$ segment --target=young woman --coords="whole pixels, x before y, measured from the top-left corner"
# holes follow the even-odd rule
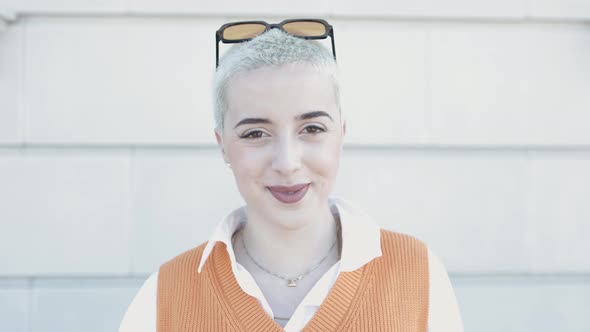
[[[323,20],[289,20],[276,25],[259,22],[241,22],[226,24],[217,32],[218,41],[240,43],[228,51],[219,62],[214,82],[216,127],[215,134],[225,163],[233,172],[237,186],[246,204],[230,213],[219,225],[208,241],[162,265],[145,283],[129,308],[119,332],[144,331],[412,331],[448,332],[462,331],[462,325],[453,291],[444,267],[423,243],[409,236],[381,229],[372,219],[342,200],[331,196],[338,169],[346,127],[340,108],[337,70],[332,27]],[[311,39],[328,38],[332,40],[332,52]]]

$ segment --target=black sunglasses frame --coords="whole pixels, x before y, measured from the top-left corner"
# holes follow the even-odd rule
[[[270,24],[264,21],[242,21],[226,23],[219,28],[216,32],[216,69],[219,65],[219,42],[228,43],[228,44],[245,42],[254,38],[249,38],[234,40],[230,40],[223,38],[223,33],[226,28],[237,25],[246,24],[260,24],[265,26],[266,28],[261,34],[266,32],[274,28],[281,30],[291,35],[291,34],[284,29],[283,25],[294,22],[313,22],[320,23],[325,26],[326,33],[319,36],[298,36],[292,35],[292,36],[308,40],[323,39],[331,36],[331,43],[334,60],[336,60],[335,44],[333,27],[326,21],[322,19],[288,19],[276,24]]]

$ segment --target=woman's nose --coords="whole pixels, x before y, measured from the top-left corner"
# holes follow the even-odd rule
[[[272,167],[276,172],[287,174],[292,173],[297,170],[301,168],[301,148],[299,144],[294,139],[290,138],[284,138],[277,141],[274,147],[273,156]]]

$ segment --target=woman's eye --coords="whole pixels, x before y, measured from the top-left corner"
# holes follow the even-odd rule
[[[325,131],[324,129],[318,126],[312,125],[311,126],[305,127],[304,130],[307,134],[318,134]]]
[[[263,132],[258,130],[256,130],[243,134],[245,135],[240,136],[241,138],[248,139],[255,139],[263,137]]]

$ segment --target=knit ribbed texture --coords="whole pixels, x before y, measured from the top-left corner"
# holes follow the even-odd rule
[[[352,272],[342,272],[326,298],[303,331],[308,332],[330,331],[427,332],[429,280],[427,247],[413,237],[381,229],[381,244],[383,255]],[[255,298],[247,294],[240,288],[231,269],[231,262],[224,243],[217,242],[200,275],[197,270],[206,243],[184,253],[163,265],[159,270],[157,300],[157,332],[226,331],[285,331],[264,310]]]

